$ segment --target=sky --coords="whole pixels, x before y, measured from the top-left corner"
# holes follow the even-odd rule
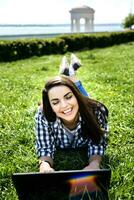
[[[133,13],[134,15],[134,0],[0,0],[0,24],[66,24],[71,23],[70,16],[71,16],[69,11],[73,8],[76,7],[84,5],[88,6],[94,9],[95,11],[94,18],[95,16],[94,22],[95,24],[108,23],[122,23],[124,19],[129,13]]]

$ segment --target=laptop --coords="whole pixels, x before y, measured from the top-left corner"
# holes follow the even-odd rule
[[[13,183],[16,189],[16,190],[19,200],[109,200],[109,194],[108,190],[109,190],[111,174],[111,170],[109,169],[99,169],[101,170],[89,171],[80,170],[70,171],[57,171],[50,173],[41,173],[37,172],[31,173],[14,173],[12,176]]]

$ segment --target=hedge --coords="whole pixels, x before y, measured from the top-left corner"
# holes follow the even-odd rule
[[[30,39],[20,40],[0,41],[0,61],[11,61],[28,58],[32,56],[37,56],[53,54],[59,53],[62,54],[66,52],[67,48],[64,40],[59,38],[54,38],[56,39]]]
[[[77,34],[70,34],[66,35],[66,34],[56,37],[52,39],[36,39],[4,40],[0,40],[0,60],[1,62],[12,61],[28,58],[32,56],[39,56],[53,54],[63,54],[69,51],[74,52],[72,51],[77,51],[85,49],[102,48],[123,43],[128,43],[126,42],[134,41],[134,31],[123,31],[121,32],[114,32],[108,33],[110,32],[103,33]]]
[[[85,49],[102,48],[114,45],[117,45],[122,43],[126,43],[132,41],[134,41],[134,31],[126,31],[122,32],[116,32],[106,33],[88,34],[82,34],[80,35],[76,34],[69,37],[67,35],[63,36],[60,37],[65,40],[65,42],[68,47],[67,51],[75,51]]]

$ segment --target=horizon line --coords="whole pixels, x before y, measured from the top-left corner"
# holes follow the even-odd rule
[[[6,23],[2,23],[2,25],[0,22],[0,26],[58,26],[56,25],[60,26],[67,25],[71,25],[71,23],[56,23],[58,24],[54,23],[47,24],[39,23],[34,23],[36,24],[32,23],[10,23],[12,24],[8,23],[10,24]],[[116,24],[121,24],[123,23],[115,22],[112,22],[108,23],[94,23],[94,25],[108,25],[106,24],[110,25],[111,23],[111,25]],[[85,24],[80,24],[83,25]]]

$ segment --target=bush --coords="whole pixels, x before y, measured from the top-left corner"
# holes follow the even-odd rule
[[[123,26],[125,28],[127,28],[132,29],[132,27],[134,24],[134,14],[131,14],[131,13],[124,19]]]

